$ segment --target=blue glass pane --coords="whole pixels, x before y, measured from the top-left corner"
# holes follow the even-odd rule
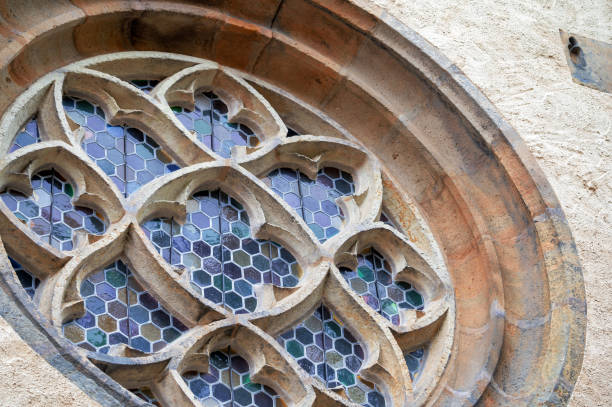
[[[40,137],[38,129],[37,120],[36,116],[33,116],[28,122],[19,132],[16,136],[10,149],[9,152],[12,152],[18,149],[26,146],[32,144],[36,143],[40,141]]]
[[[418,379],[421,372],[422,372],[425,362],[427,354],[426,348],[421,347],[413,351],[406,353],[404,356],[406,363],[409,369],[410,375],[413,381]]]
[[[22,286],[31,299],[33,298],[36,290],[40,284],[40,280],[32,275],[26,270],[17,262],[13,259],[9,257],[9,260]]]
[[[253,131],[244,124],[236,124],[228,122],[228,109],[221,99],[213,93],[209,92],[204,92],[196,95],[195,100],[195,106],[193,111],[177,106],[173,106],[172,109],[179,120],[187,129],[197,135],[198,140],[202,142],[213,151],[226,158],[231,156],[231,149],[234,145],[256,147],[260,141],[259,137],[253,133]]]
[[[129,82],[134,86],[146,93],[150,93],[153,89],[160,82],[157,80],[133,80]]]
[[[74,193],[74,188],[59,172],[52,170],[45,170],[31,177],[32,195],[28,197],[17,191],[10,189],[3,192],[0,196],[7,207],[14,213],[17,218],[27,225],[45,242],[60,250],[73,250],[77,231],[83,230],[89,234],[100,235],[104,234],[106,230],[106,220],[102,214],[85,207],[73,207],[72,200]]]
[[[85,314],[81,317],[63,324],[63,333],[66,338],[82,348],[107,354],[110,346],[123,343],[135,349],[148,353],[157,352],[179,337],[187,328],[181,321],[174,317],[152,296],[140,285],[123,261],[118,260],[102,270],[89,275],[81,284],[80,292],[85,304]]]
[[[296,210],[316,236],[320,242],[324,242],[328,239],[337,234],[342,226],[344,215],[335,202],[338,197],[352,195],[354,194],[354,183],[351,175],[335,168],[328,167],[321,169],[318,173],[316,180],[311,180],[299,171],[286,168],[277,169],[271,172],[263,181],[285,201]]]
[[[196,398],[201,401],[203,406],[227,406],[231,405],[249,407],[272,407],[284,405],[281,401],[279,396],[271,387],[251,382],[249,368],[247,361],[236,353],[229,354],[223,351],[214,351],[210,356],[208,372],[190,371],[186,372],[181,376]]]
[[[109,124],[101,107],[81,99],[64,96],[63,101],[64,110],[70,118],[84,129],[85,133],[82,143],[82,147],[89,156],[117,186],[122,193],[129,195],[148,182],[163,175],[176,171],[179,167],[161,148],[152,138],[136,128],[124,126],[116,126]]]
[[[365,302],[395,325],[401,324],[399,314],[401,309],[415,309],[422,310],[424,306],[423,296],[408,282],[393,280],[391,267],[383,255],[371,248],[357,256],[358,265],[355,270],[341,268],[341,273],[353,290],[363,298]]]
[[[362,346],[338,317],[324,305],[320,305],[312,315],[298,325],[279,336],[277,340],[307,373],[320,379],[331,389],[343,389],[351,402],[367,406],[385,406],[384,398],[376,386],[361,380],[358,375],[365,357],[364,350]]]

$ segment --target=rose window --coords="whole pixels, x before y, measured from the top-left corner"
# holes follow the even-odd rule
[[[12,131],[0,169],[2,236],[16,280],[68,349],[90,361],[131,393],[131,401],[164,406],[295,406],[330,403],[379,407],[408,405],[429,384],[420,381],[424,371],[434,371],[444,365],[449,350],[444,339],[452,335],[452,324],[445,323],[452,301],[441,256],[433,239],[415,244],[414,230],[428,237],[427,225],[407,197],[396,199],[376,157],[348,136],[309,134],[308,128],[289,129],[280,114],[249,82],[213,62],[142,52],[127,62],[140,68],[122,73],[123,54],[78,62],[42,78],[16,101],[13,110],[26,109],[17,116],[6,114],[0,126]],[[168,63],[170,72],[163,76],[145,69],[150,63]]]

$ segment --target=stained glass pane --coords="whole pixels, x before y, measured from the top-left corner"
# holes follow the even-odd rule
[[[183,379],[197,399],[201,401],[203,406],[228,406],[236,405],[246,407],[269,407],[284,406],[278,394],[271,387],[251,382],[248,363],[244,358],[234,353],[229,354],[224,351],[211,352],[208,372],[189,371],[183,374]]]
[[[415,309],[422,310],[424,306],[424,301],[422,296],[410,283],[402,281],[397,282],[393,280],[391,267],[383,255],[371,248],[357,256],[358,265],[356,270],[341,268],[341,273],[353,290],[363,298],[365,302],[395,325],[400,325],[400,318],[399,314],[401,309]]]
[[[106,232],[106,222],[103,214],[84,207],[76,207],[72,205],[72,199],[74,192],[73,186],[58,172],[54,170],[46,170],[35,174],[31,180],[33,194],[28,197],[17,191],[10,189],[3,192],[0,196],[7,207],[14,213],[17,218],[27,225],[45,242],[60,250],[73,250],[77,231],[82,230],[90,234],[101,235]]]
[[[410,373],[410,375],[413,381],[419,378],[420,373],[422,372],[425,361],[427,354],[425,347],[420,347],[420,348],[405,354],[404,357]]]
[[[153,89],[161,81],[155,80],[133,80],[129,82],[134,86],[146,93],[150,93]]]
[[[365,357],[364,350],[362,346],[338,317],[324,305],[320,305],[311,316],[298,325],[279,336],[277,340],[307,373],[320,379],[331,389],[343,389],[351,402],[367,406],[385,406],[384,397],[375,385],[361,379],[358,374]]]
[[[131,389],[130,391],[134,393],[137,396],[146,402],[155,406],[157,406],[161,407],[161,405],[154,395],[153,394],[150,389],[146,388],[143,388],[139,389]]]
[[[107,353],[111,345],[123,343],[135,349],[148,353],[157,352],[179,337],[187,328],[183,323],[164,309],[155,298],[142,288],[129,269],[120,259],[101,270],[90,275],[81,283],[80,293],[85,303],[85,315],[63,325],[63,335],[75,344],[87,350]]]
[[[264,180],[266,184],[302,216],[306,223],[320,241],[324,242],[338,233],[345,216],[335,202],[338,197],[354,194],[354,183],[351,174],[334,168],[328,167],[322,169],[318,172],[316,180],[311,180],[299,171],[286,168],[277,169],[271,172]]]
[[[12,152],[18,149],[26,146],[32,144],[36,143],[40,141],[40,137],[38,129],[37,119],[34,115],[27,123],[19,132],[16,136],[10,149],[9,152]]]
[[[380,217],[380,221],[386,224],[391,227],[399,230],[399,229],[393,222],[389,216],[383,211],[382,210]]]
[[[193,111],[177,106],[173,106],[172,109],[179,120],[188,130],[196,134],[198,139],[213,151],[226,158],[231,156],[231,149],[234,145],[256,147],[260,141],[259,137],[253,133],[253,131],[243,124],[228,123],[228,108],[218,96],[211,92],[203,92],[196,95],[195,100],[195,106]]]
[[[22,286],[31,299],[33,298],[36,290],[40,284],[40,280],[31,274],[21,266],[18,262],[13,259],[9,257],[9,260]]]
[[[160,176],[175,171],[180,168],[161,148],[152,138],[138,129],[131,127],[110,125],[105,118],[105,114],[101,107],[81,99],[64,96],[63,103],[65,111],[70,118],[85,130],[85,135],[82,142],[82,147],[93,161],[106,173],[117,186],[122,193],[128,195],[136,191],[139,187]]]
[[[288,127],[287,130],[287,137],[292,137],[301,135],[297,131],[293,129]]]
[[[235,313],[253,312],[257,305],[254,286],[258,284],[273,284],[280,287],[295,287],[299,281],[301,270],[295,258],[287,250],[277,243],[252,238],[247,213],[239,202],[221,191],[204,191],[194,194],[187,203],[187,221],[182,225],[167,218],[158,218],[147,221],[141,227],[156,249],[166,261],[176,266],[186,268],[190,272],[192,287],[204,297],[217,304],[223,304]]]

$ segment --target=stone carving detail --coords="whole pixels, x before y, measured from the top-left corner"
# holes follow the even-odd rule
[[[421,375],[426,344],[437,336],[452,301],[451,292],[427,258],[382,210],[384,191],[380,166],[369,152],[347,139],[290,132],[272,106],[243,79],[209,61],[190,59],[165,78],[148,76],[146,65],[180,57],[137,52],[130,57],[144,68],[122,77],[110,75],[93,60],[74,64],[41,79],[14,104],[30,108],[27,123],[7,123],[16,116],[6,113],[0,128],[13,130],[12,137],[4,137],[0,148],[6,157],[0,164],[0,218],[3,240],[17,276],[44,317],[89,359],[138,398],[162,406],[237,405],[243,406],[360,404],[371,406],[403,406],[413,401],[413,381]],[[448,354],[427,350],[428,363],[443,364]],[[122,63],[123,55],[105,56],[103,68]],[[42,189],[48,177],[62,196]],[[58,226],[67,230],[63,240],[53,237]]]

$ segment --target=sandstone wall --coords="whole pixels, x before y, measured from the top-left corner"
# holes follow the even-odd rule
[[[574,407],[609,406],[612,402],[609,368],[612,364],[612,283],[609,278],[612,261],[612,96],[571,82],[559,36],[560,29],[612,43],[612,3],[608,0],[573,1],[563,0],[524,0],[502,1],[480,0],[465,1],[447,0],[375,0],[371,2],[383,7],[440,49],[444,54],[456,63],[496,106],[500,112],[524,139],[552,184],[568,218],[583,266],[588,305],[587,343],[583,369],[570,403]]]
[[[574,406],[603,406],[612,403],[609,367],[612,363],[612,285],[605,275],[612,263],[612,184],[611,176],[612,96],[573,83],[570,79],[558,33],[559,28],[612,43],[612,3],[608,0],[596,0],[576,2],[564,0],[467,1],[435,0],[363,0],[364,4],[376,4],[385,8],[436,46],[462,69],[467,75],[493,102],[524,139],[539,162],[558,195],[571,225],[583,265],[587,293],[589,318],[586,353],[582,372],[570,404]],[[26,346],[5,320],[0,321],[0,406],[89,406],[96,405],[77,387]]]

